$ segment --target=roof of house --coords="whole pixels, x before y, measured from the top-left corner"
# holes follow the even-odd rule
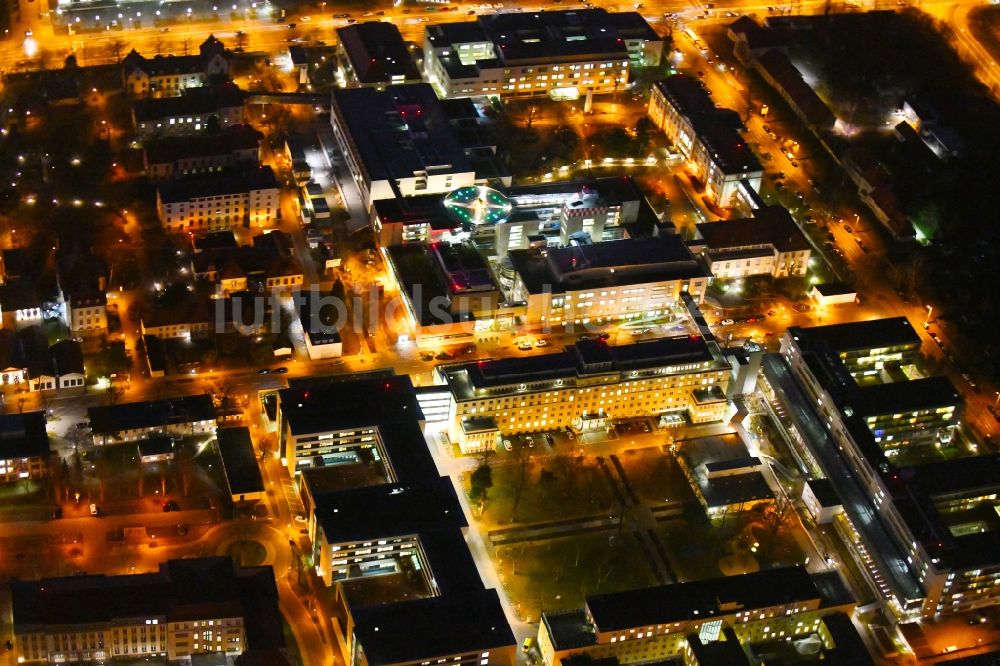
[[[46,431],[46,417],[43,411],[16,414],[0,414],[0,459],[6,460],[35,457],[47,457],[50,452],[50,444],[48,435]]]
[[[172,437],[161,435],[154,435],[147,438],[140,440],[137,444],[139,452],[141,457],[158,456],[172,454],[174,450],[174,443]]]
[[[71,374],[84,374],[85,369],[81,343],[70,339],[65,339],[56,343],[49,348],[55,372],[57,376],[63,376]]]
[[[175,163],[179,160],[230,155],[235,152],[257,149],[264,136],[247,123],[225,127],[217,134],[206,133],[180,137],[168,136],[155,141],[144,143],[147,163],[151,165]]]
[[[320,385],[284,389],[279,392],[280,407],[284,421],[295,436],[383,424],[396,424],[423,420],[423,416],[415,396],[409,375],[381,378],[371,378],[342,381],[330,380]]]
[[[705,620],[732,612],[727,605],[735,604],[743,611],[801,602],[820,601],[822,596],[812,576],[801,565],[691,582],[680,583],[587,597],[586,606],[599,632],[617,631],[646,626],[696,620]]]
[[[264,488],[262,475],[254,450],[249,429],[245,427],[229,427],[217,429],[217,441],[225,475],[231,495],[236,495],[263,492]]]
[[[137,122],[153,122],[185,115],[199,115],[217,112],[227,108],[242,107],[248,94],[233,85],[223,85],[221,86],[209,86],[186,89],[181,96],[143,99],[136,101],[133,107],[133,114]]]
[[[284,647],[281,619],[277,606],[277,591],[271,566],[239,568],[230,557],[205,557],[196,559],[170,560],[160,564],[159,572],[116,576],[87,575],[26,581],[12,581],[11,600],[15,635],[37,631],[37,627],[70,627],[78,625],[106,624],[117,621],[154,618],[169,622],[188,621],[224,617],[243,617],[249,647],[253,649],[278,649]]]
[[[355,636],[362,647],[369,664],[394,664],[467,653],[473,651],[487,651],[515,645],[516,640],[508,624],[496,590],[490,589],[464,595],[450,595],[358,609],[353,612]]]
[[[0,311],[7,312],[30,309],[36,309],[41,307],[42,301],[34,284],[26,279],[19,279],[6,282],[0,286]]]
[[[215,420],[217,415],[210,395],[201,394],[176,398],[101,406],[89,407],[87,411],[92,432],[99,435],[112,434],[127,430],[161,427]]]
[[[682,238],[675,235],[662,235],[646,238],[634,238],[575,246],[511,250],[508,255],[521,281],[530,294],[538,294],[548,291],[553,293],[636,284],[709,277],[710,273],[692,254]]]
[[[399,29],[393,23],[378,21],[370,21],[338,28],[337,32],[341,46],[349,61],[360,83],[372,83],[387,82],[402,79],[420,81],[420,74],[410,55]]]
[[[800,72],[791,62],[785,54],[778,50],[772,49],[761,56],[758,60],[758,66],[767,72],[770,77],[784,92],[807,120],[811,124],[821,129],[832,129],[836,118],[832,111],[820,98],[815,91],[802,77]]]
[[[920,344],[920,338],[906,317],[889,318],[812,327],[789,327],[788,332],[800,345],[807,344],[818,346],[835,353],[858,350]]]
[[[779,253],[808,250],[812,247],[787,210],[778,205],[756,211],[753,218],[696,224],[697,230],[705,242],[709,251],[722,251],[764,245],[772,245]]]
[[[280,188],[271,166],[261,165],[251,169],[246,169],[236,172],[217,172],[194,174],[165,183],[158,187],[158,195],[161,201],[166,204],[191,201],[195,199],[213,197],[231,194],[240,194],[255,191]]]

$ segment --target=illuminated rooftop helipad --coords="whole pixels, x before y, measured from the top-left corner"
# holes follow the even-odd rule
[[[479,225],[492,225],[505,221],[512,211],[513,205],[507,196],[496,190],[485,186],[466,186],[453,191],[445,197],[443,203],[448,212],[461,222]]]

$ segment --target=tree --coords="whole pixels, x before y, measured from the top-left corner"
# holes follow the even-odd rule
[[[109,341],[105,336],[100,350],[94,357],[94,366],[92,374],[108,377],[131,369],[132,361],[126,349],[124,341]]]
[[[235,36],[236,42],[236,51],[244,51],[249,44],[249,36],[247,32],[242,30],[237,32]]]
[[[492,469],[488,464],[482,463],[473,472],[470,478],[470,500],[477,503],[481,508],[487,498],[489,489],[493,487]]]
[[[511,518],[512,522],[517,522],[517,513],[523,496],[523,492],[529,475],[529,471],[533,461],[528,448],[524,446],[520,446],[517,450],[517,454],[518,458],[516,462],[517,469],[517,473],[512,490],[512,505]]]
[[[774,501],[766,504],[761,512],[759,519],[762,529],[761,536],[761,549],[764,554],[770,553],[781,531],[793,514],[793,506],[786,496],[782,496]]]
[[[116,63],[120,65],[122,60],[122,55],[127,45],[126,41],[116,38],[108,43],[106,46],[108,56],[114,59]]]

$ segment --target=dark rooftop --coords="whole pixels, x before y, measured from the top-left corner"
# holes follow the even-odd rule
[[[905,316],[882,319],[804,328],[800,327],[789,327],[788,332],[799,344],[811,344],[833,353],[838,353],[907,345],[920,345],[920,338]]]
[[[753,218],[719,222],[701,223],[696,225],[698,231],[710,251],[757,246],[765,244],[773,245],[778,252],[788,252],[808,250],[811,246],[785,208],[775,205],[766,209],[758,210]]]
[[[252,493],[259,493],[264,491],[262,475],[253,446],[249,429],[245,427],[229,427],[217,429],[217,441],[225,475],[230,492],[233,496]]]
[[[360,83],[365,84],[397,82],[402,83],[401,79],[419,81],[421,77],[409,54],[399,29],[393,23],[378,21],[369,21],[336,29],[340,43]]]
[[[681,583],[588,597],[585,603],[600,632],[617,631],[651,625],[709,619],[732,611],[722,609],[729,604],[737,604],[742,611],[813,600],[823,601],[822,596],[812,576],[802,566],[796,566],[692,582]]]
[[[193,88],[186,89],[181,96],[143,99],[135,102],[133,109],[134,116],[137,122],[156,122],[167,118],[190,114],[200,114],[216,112],[224,108],[242,107],[247,94],[233,85]]]
[[[423,416],[415,397],[409,375],[382,378],[360,379],[348,381],[328,382],[321,386],[282,389],[279,393],[282,416],[294,436],[385,424],[416,422],[423,420]]]
[[[646,238],[617,240],[588,245],[543,249],[511,250],[508,255],[516,271],[529,293],[538,294],[549,288],[553,293],[661,281],[684,280],[709,276],[709,272],[691,253],[680,236],[663,235]]]
[[[792,101],[793,105],[798,107],[809,123],[821,130],[827,130],[832,129],[836,119],[833,113],[819,97],[813,89],[802,77],[800,72],[791,62],[785,54],[775,49],[767,52],[758,59],[758,66],[766,72],[784,91]]]
[[[156,435],[140,440],[137,445],[141,457],[156,456],[171,454],[174,450],[174,443],[172,437],[160,435]]]
[[[203,394],[170,399],[92,407],[88,407],[88,417],[92,432],[97,435],[110,435],[127,430],[185,424],[203,421],[215,421],[216,414],[211,397]]]
[[[104,624],[139,618],[158,618],[167,622],[187,621],[223,617],[243,617],[246,626],[248,647],[255,649],[284,648],[274,575],[270,566],[237,568],[230,557],[207,557],[196,559],[172,560],[160,564],[159,572],[118,576],[86,575],[30,581],[12,581],[11,592],[15,635],[35,631],[35,627]]]
[[[842,501],[833,484],[828,478],[816,478],[807,480],[806,483],[812,491],[820,505],[824,507],[829,507],[841,505]]]
[[[255,168],[236,172],[215,172],[194,174],[162,184],[158,189],[160,199],[165,203],[183,202],[198,198],[211,197],[227,194],[237,194],[266,189],[278,189],[279,185],[270,166],[259,166]]]
[[[180,137],[166,137],[144,144],[147,164],[173,163],[181,159],[221,156],[229,155],[237,151],[256,149],[264,136],[250,125],[242,124],[225,128],[215,134],[206,133]]]
[[[414,484],[389,484],[359,488],[316,496],[314,515],[330,544],[347,543],[413,535],[429,530],[459,529],[468,526],[449,477],[436,477]]]
[[[48,457],[50,450],[49,438],[46,431],[46,417],[43,411],[18,414],[0,414],[0,459],[6,460],[35,457]]]
[[[906,411],[912,411],[952,406],[956,407],[962,403],[962,396],[946,376],[937,376],[906,381],[858,386],[855,390],[850,404],[860,416],[886,415]]]
[[[353,615],[356,624],[355,633],[369,664],[393,664],[465,653],[470,651],[497,649],[515,645],[515,638],[507,622],[496,591],[491,589],[466,595],[451,595],[359,609]]]

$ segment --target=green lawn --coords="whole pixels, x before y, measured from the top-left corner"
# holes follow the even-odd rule
[[[612,492],[605,477],[591,457],[575,462],[567,456],[555,456],[542,462],[530,462],[527,466],[519,504],[515,516],[514,503],[520,475],[520,465],[516,463],[493,466],[493,487],[489,490],[484,512],[479,519],[482,525],[488,529],[518,523],[528,523],[586,516],[605,513],[612,505]],[[468,492],[468,474],[464,485]]]
[[[640,498],[656,503],[696,501],[688,482],[672,455],[663,451],[660,447],[627,450],[618,456],[632,487]]]
[[[555,539],[543,542],[515,544],[498,548],[496,554],[496,565],[511,600],[520,616],[526,620],[537,621],[540,607],[547,612],[581,607],[587,595],[635,589],[655,584],[655,580],[642,558],[638,548],[629,535],[618,536],[614,531]]]

